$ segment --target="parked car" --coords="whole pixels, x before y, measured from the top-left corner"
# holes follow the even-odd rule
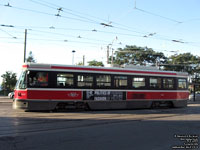
[[[10,92],[8,95],[9,98],[12,99],[14,98],[14,92]]]
[[[200,93],[195,93],[195,101],[200,101]],[[193,101],[194,99],[194,94],[190,94],[189,96],[189,100]]]

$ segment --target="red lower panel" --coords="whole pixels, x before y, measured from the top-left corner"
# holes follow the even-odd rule
[[[82,100],[82,92],[80,91],[47,91],[43,90],[41,91],[33,90],[29,90],[27,95],[29,96],[26,98],[31,99],[56,99],[63,100],[61,99],[66,100]]]
[[[189,93],[190,92],[127,92],[127,100],[142,99],[154,99],[152,100],[156,99],[154,100],[159,99],[169,100],[172,99],[170,100],[181,99],[186,99],[184,100],[188,99]]]
[[[15,90],[14,98],[17,99],[27,99],[27,90]]]
[[[15,99],[38,99],[42,100],[42,99],[67,100],[82,100],[83,95],[82,92],[83,91],[58,91],[40,90],[16,90],[15,93]],[[136,100],[140,99],[155,100],[159,99],[168,100],[176,100],[176,99],[180,100],[180,99],[184,100],[188,99],[189,95],[189,92],[185,91],[187,92],[138,92],[134,91],[132,92],[127,92],[127,100]]]

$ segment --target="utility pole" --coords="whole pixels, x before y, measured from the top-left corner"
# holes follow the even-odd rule
[[[25,33],[24,46],[24,64],[26,61],[26,47],[27,35],[27,29],[25,29]]]
[[[196,94],[195,96],[196,92],[196,88],[197,78],[197,74],[195,74],[194,82],[193,93],[193,101],[196,101]]]
[[[77,51],[73,50],[72,50],[72,65],[74,65],[74,53]]]
[[[83,55],[83,67],[85,64],[85,55]]]
[[[112,47],[112,52],[111,61],[111,65],[113,65],[113,61],[114,49]]]
[[[107,64],[109,64],[109,44],[107,47]]]

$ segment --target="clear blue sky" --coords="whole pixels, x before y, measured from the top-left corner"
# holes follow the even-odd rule
[[[0,0],[0,7],[0,75],[8,71],[19,73],[23,62],[24,36],[24,30],[28,28],[27,45],[27,53],[32,51],[38,63],[51,63],[72,64],[72,50],[76,50],[75,55],[75,63],[81,62],[84,54],[87,62],[91,60],[106,61],[106,46],[111,43],[114,50],[120,47],[122,48],[128,45],[146,46],[153,49],[164,53],[168,56],[174,54],[172,51],[177,51],[177,53],[183,53],[190,52],[195,55],[199,56],[200,38],[200,1],[198,0],[122,0],[53,0]],[[100,23],[107,24],[111,26],[104,26]],[[11,27],[7,27],[4,25],[11,25]],[[148,35],[153,33],[153,37]]]

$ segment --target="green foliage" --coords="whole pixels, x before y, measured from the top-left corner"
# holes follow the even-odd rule
[[[83,66],[83,62],[80,62],[76,65]]]
[[[116,51],[113,59],[113,63],[116,64],[121,65],[126,64],[143,65],[148,65],[155,66],[158,61],[161,64],[165,63],[167,60],[167,58],[163,53],[159,52],[155,52],[153,49],[145,47],[138,47],[134,45],[133,46],[129,46],[127,45],[124,49],[120,48]]]
[[[15,86],[17,81],[16,74],[17,73],[13,73],[9,71],[6,71],[6,73],[0,76],[4,79],[3,80],[1,85],[4,92],[6,94],[12,91],[14,91]]]
[[[199,75],[200,77],[200,58],[199,56],[195,56],[190,53],[185,53],[177,55],[173,55],[168,58],[162,53],[160,52],[155,52],[153,49],[145,47],[139,47],[134,45],[132,46],[128,45],[124,48],[118,48],[113,57],[113,64],[124,65],[124,64],[143,65],[148,65],[153,66],[157,65],[161,66],[162,69],[172,71],[182,71],[187,72],[191,75],[193,75],[195,73]],[[112,58],[110,56],[110,62]]]
[[[33,55],[32,51],[30,51],[29,54],[28,59],[27,57],[26,62],[35,63],[36,61]]]
[[[95,61],[97,60],[91,60],[93,61],[88,61],[88,66],[102,66],[103,67],[104,66],[103,62]]]
[[[168,60],[166,67],[165,65],[165,70],[169,70],[182,71],[187,72],[192,75],[193,74],[195,73],[193,72],[200,73],[200,69],[199,66],[200,62],[200,58],[199,56],[195,56],[190,53],[182,53],[184,54],[174,55],[170,56]]]

